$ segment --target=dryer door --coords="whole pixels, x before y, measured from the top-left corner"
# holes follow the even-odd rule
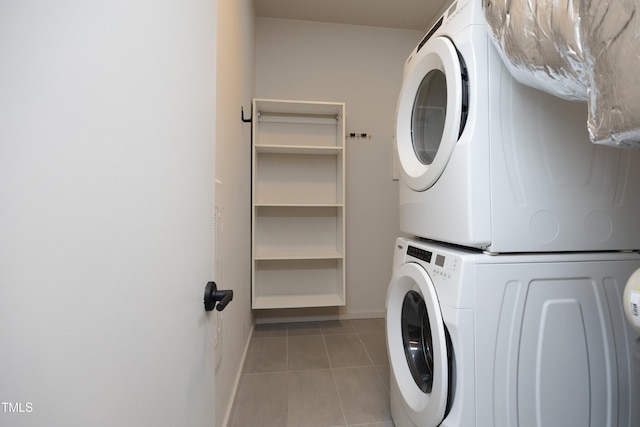
[[[401,168],[402,180],[415,191],[424,191],[435,183],[446,167],[466,120],[468,101],[466,71],[452,42],[447,37],[437,37],[426,42],[406,66],[405,75],[397,107],[396,128],[396,145]]]
[[[444,420],[446,410],[449,384],[447,350],[445,329],[434,286],[426,271],[417,263],[406,263],[396,270],[390,282],[387,299],[387,311],[386,328],[388,348],[392,374],[395,378],[408,416],[418,427],[436,427]]]

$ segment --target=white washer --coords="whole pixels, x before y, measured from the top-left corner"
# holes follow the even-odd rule
[[[582,427],[587,426],[640,427],[640,335],[626,322],[620,302],[627,278],[640,266],[640,255],[632,252],[604,252],[552,254],[520,254],[493,256],[478,251],[425,241],[401,239],[396,240],[394,271],[387,294],[386,332],[391,374],[391,412],[396,427],[486,427]]]
[[[406,62],[403,84],[397,106],[396,145],[401,175],[400,198],[400,227],[402,231],[416,236],[499,252],[550,252],[584,250],[596,251],[640,249],[640,151],[629,151],[590,144],[587,132],[587,108],[585,103],[572,103],[520,84],[514,80],[502,62],[489,36],[480,0],[458,0],[451,5],[415,49]]]

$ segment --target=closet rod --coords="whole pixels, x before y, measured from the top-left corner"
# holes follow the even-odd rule
[[[290,117],[309,118],[332,119],[339,120],[340,117],[338,115],[334,115],[326,114],[328,115],[318,114],[291,113],[277,112],[267,112],[257,111],[258,118],[262,116],[279,117]]]

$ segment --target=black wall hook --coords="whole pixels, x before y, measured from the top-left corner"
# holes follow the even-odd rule
[[[242,105],[241,107],[241,118],[243,122],[247,123],[251,123],[252,121],[252,117],[249,117],[247,120],[244,116],[244,110]]]

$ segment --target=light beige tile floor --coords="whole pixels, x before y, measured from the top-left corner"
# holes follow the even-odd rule
[[[230,425],[236,427],[393,427],[389,407],[389,369],[383,318],[354,320],[261,325],[256,325],[250,344],[242,376],[235,400],[234,411]]]

